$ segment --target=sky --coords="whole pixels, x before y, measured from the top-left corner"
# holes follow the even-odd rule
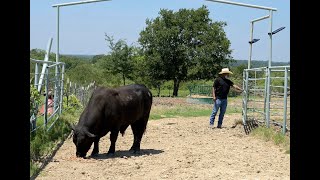
[[[122,39],[126,41],[128,45],[138,45],[139,34],[146,26],[146,19],[154,19],[159,16],[160,9],[166,9],[176,11],[182,8],[193,9],[197,9],[204,5],[208,8],[210,12],[209,17],[214,21],[222,21],[228,23],[224,28],[227,37],[231,43],[232,57],[237,60],[248,60],[249,56],[250,24],[252,20],[269,15],[269,11],[265,10],[227,4],[202,0],[113,0],[109,1],[60,7],[59,54],[75,54],[88,55],[107,54],[111,51],[105,38],[105,34],[113,36],[115,41]],[[53,38],[51,52],[56,53],[57,41],[57,9],[51,6],[56,4],[81,1],[79,0],[30,0],[30,49],[36,48],[46,50],[50,38]],[[283,62],[290,62],[290,0],[231,0],[235,2],[275,8],[278,10],[272,13],[272,27],[274,31],[282,26],[286,28],[272,36],[272,61]],[[261,40],[253,44],[252,51],[252,60],[264,60],[268,61],[270,58],[270,39],[268,33],[270,30],[270,18],[254,22],[253,38]]]

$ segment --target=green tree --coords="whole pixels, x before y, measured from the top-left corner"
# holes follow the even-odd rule
[[[99,60],[104,58],[106,55],[102,54],[97,55],[93,56],[92,60],[91,61],[92,64],[94,64],[99,61]]]
[[[88,64],[84,63],[78,65],[74,68],[68,71],[68,77],[70,78],[71,82],[75,82],[79,84],[85,85],[90,83],[94,81],[98,84],[101,84],[102,82],[101,74],[99,70],[98,72],[97,70],[92,64]]]
[[[147,60],[148,74],[152,79],[159,80],[173,81],[173,96],[178,96],[179,85],[182,81],[202,79],[211,79],[221,70],[222,66],[226,66],[231,58],[230,42],[227,38],[223,28],[227,24],[223,22],[213,22],[209,17],[209,11],[205,5],[195,10],[193,9],[181,9],[177,12],[173,12],[172,10],[161,9],[158,17],[153,20],[146,19],[146,28],[142,31],[140,33],[139,43],[141,44]]]
[[[125,41],[121,39],[114,43],[114,38],[109,36],[105,33],[106,38],[105,40],[109,43],[109,47],[111,50],[110,56],[107,58],[105,58],[106,62],[104,68],[105,68],[110,72],[113,74],[120,74],[122,77],[123,83],[125,86],[125,80],[128,79],[132,79],[133,72],[134,68],[133,53],[133,47],[128,45]]]
[[[247,69],[247,65],[246,64],[242,64],[240,65],[239,65],[235,67],[234,66],[231,70],[233,73],[233,75],[232,75],[234,79],[238,79],[241,80],[243,79],[243,75],[244,69]]]
[[[61,55],[59,59],[60,62],[64,62],[65,64],[65,71],[67,72],[72,69],[73,69],[79,65],[82,64],[88,64],[88,61],[83,59],[84,58],[73,57],[75,56],[69,56]]]

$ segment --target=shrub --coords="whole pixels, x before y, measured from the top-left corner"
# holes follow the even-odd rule
[[[40,104],[41,100],[40,94],[36,88],[35,89],[34,85],[30,84],[30,117],[33,114],[37,115],[38,111],[38,105]]]
[[[77,111],[76,110],[83,108],[82,104],[81,103],[76,96],[72,94],[72,95],[67,96],[69,97],[64,96],[63,99],[63,110],[67,113],[73,114]]]

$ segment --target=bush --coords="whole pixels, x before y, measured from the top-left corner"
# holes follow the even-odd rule
[[[47,131],[46,129],[42,128],[37,129],[37,130],[30,134],[30,176],[32,176],[38,173],[40,169],[39,170],[39,165],[44,162],[44,161],[54,150],[57,146],[58,142],[64,141],[66,137],[70,134],[71,130],[70,126],[72,119],[65,118],[65,117],[69,117],[67,113],[66,115],[60,116],[57,120],[55,124],[51,127],[51,129]],[[72,115],[72,117],[77,116],[79,115],[77,113],[76,115]]]
[[[76,96],[72,94],[72,95],[67,96],[69,97],[64,96],[63,99],[63,110],[67,113],[73,114],[77,111],[76,110],[83,108],[82,104],[81,103]]]
[[[30,115],[31,117],[33,113],[34,114],[37,115],[38,111],[38,105],[40,104],[41,100],[40,94],[36,88],[35,89],[34,85],[30,84]]]

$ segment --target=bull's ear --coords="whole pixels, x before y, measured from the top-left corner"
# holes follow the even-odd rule
[[[97,136],[91,133],[86,129],[84,131],[87,136],[93,138]]]

